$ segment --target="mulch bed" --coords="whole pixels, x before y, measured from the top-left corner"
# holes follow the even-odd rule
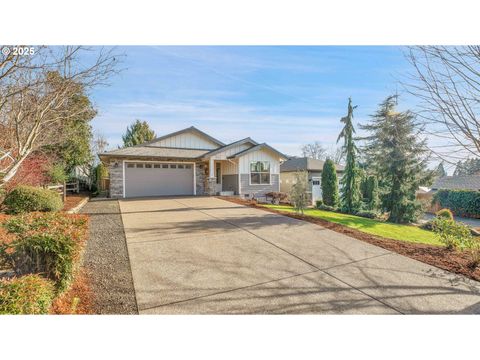
[[[267,208],[260,206],[253,202],[236,198],[224,197],[218,197],[224,200],[243,205],[286,216],[293,218],[310,222],[331,230],[383,248],[439,268],[458,274],[460,274],[475,280],[480,281],[480,266],[472,267],[470,257],[468,253],[464,252],[448,250],[444,247],[406,242],[381,237],[372,235],[338,224],[310,216],[280,211]]]
[[[66,198],[66,200],[64,204],[64,209],[63,207],[62,211],[68,211],[76,207],[80,202],[89,197],[89,193],[79,193],[77,194],[68,194]]]
[[[76,276],[74,281],[70,289],[55,300],[50,311],[51,314],[61,315],[80,314],[78,315],[92,314],[94,313],[93,306],[93,297],[91,289],[90,280],[83,267]]]

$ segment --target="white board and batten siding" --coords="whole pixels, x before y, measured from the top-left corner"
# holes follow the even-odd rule
[[[271,152],[265,149],[261,149],[259,150],[250,152],[239,158],[239,169],[241,174],[250,174],[250,163],[257,161],[270,161],[270,174],[279,174],[279,167],[280,161],[278,157]]]
[[[248,149],[252,147],[254,145],[250,144],[240,144],[227,149],[216,154],[211,157],[215,160],[224,160],[231,156]]]
[[[168,147],[177,148],[200,149],[204,149],[211,150],[215,149],[219,147],[219,145],[212,141],[206,138],[194,133],[184,133],[176,135],[154,142],[150,144],[151,146]]]

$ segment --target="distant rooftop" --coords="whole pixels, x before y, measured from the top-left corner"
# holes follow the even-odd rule
[[[280,169],[281,172],[291,172],[304,170],[309,171],[322,171],[325,161],[306,157],[300,158],[292,158],[288,160],[281,164]],[[344,166],[335,163],[336,170],[341,172],[344,170]]]
[[[473,190],[480,191],[480,175],[468,175],[466,176],[447,176],[436,179],[435,183],[431,187],[432,190],[448,189],[449,190]]]

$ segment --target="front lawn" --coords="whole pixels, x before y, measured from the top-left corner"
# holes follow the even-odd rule
[[[442,245],[437,239],[434,233],[414,226],[389,223],[379,221],[361,217],[316,209],[306,209],[304,213],[307,215],[349,227],[369,234],[391,239],[432,245]],[[296,212],[293,208],[289,206],[279,205],[261,205],[270,209],[287,212]]]

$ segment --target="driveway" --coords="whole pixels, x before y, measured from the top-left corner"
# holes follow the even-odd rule
[[[480,283],[439,269],[310,223],[209,197],[179,197],[175,198],[120,200],[120,206],[125,232],[138,308],[141,314],[273,314],[293,313],[368,314],[480,313]]]

